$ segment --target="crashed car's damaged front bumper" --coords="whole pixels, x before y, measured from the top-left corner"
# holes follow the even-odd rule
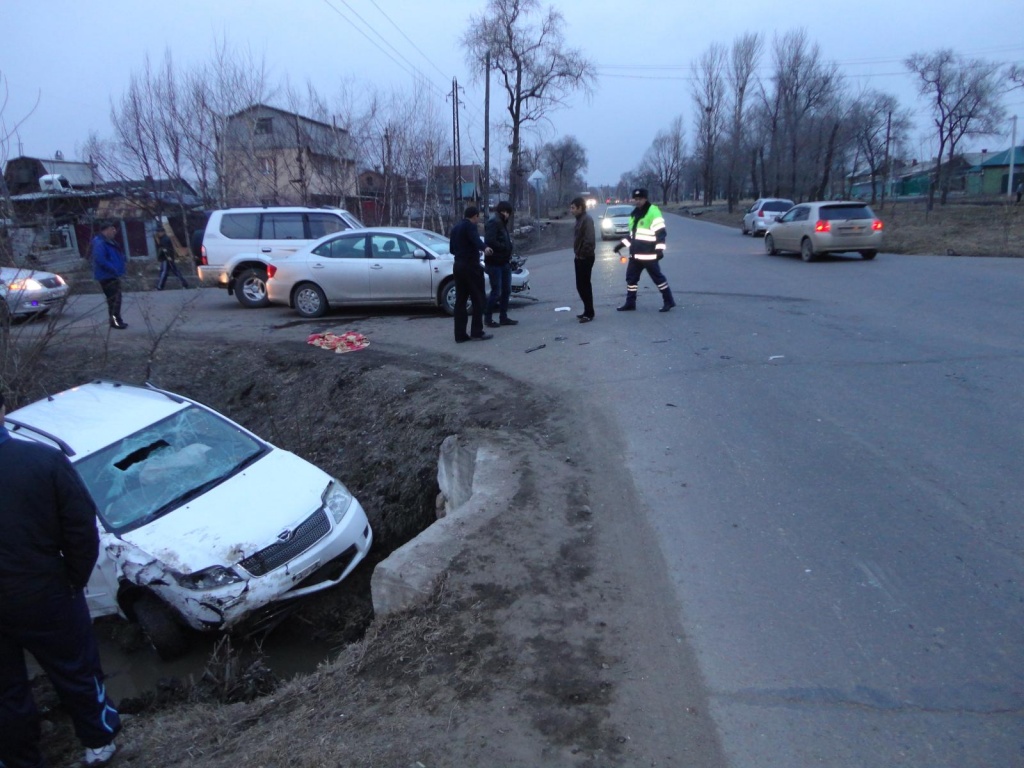
[[[187,588],[190,579],[163,562],[119,539],[106,549],[117,564],[121,581],[131,589],[143,589],[153,592],[178,615],[183,624],[200,631],[226,631],[254,621],[258,622],[275,612],[271,604],[287,601],[332,587],[344,579],[367,554],[372,544],[373,536],[365,512],[353,496],[344,515],[337,521],[322,508],[289,533],[286,540],[276,542],[228,567],[217,569],[230,575],[224,584],[205,588]]]

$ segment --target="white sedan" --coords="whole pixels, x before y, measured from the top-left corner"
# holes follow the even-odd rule
[[[24,317],[41,314],[61,304],[66,299],[69,289],[65,280],[58,274],[25,268],[3,267],[0,271],[0,295],[6,294],[5,298],[8,312],[11,317]]]
[[[321,317],[331,306],[386,305],[415,305],[438,306],[449,314],[454,314],[455,290],[453,275],[454,258],[449,251],[449,238],[425,229],[386,227],[347,231],[330,235],[292,253],[274,260],[268,267],[267,291],[270,302],[293,307],[302,317]],[[529,291],[529,272],[522,265],[513,269],[511,288],[513,295]]]

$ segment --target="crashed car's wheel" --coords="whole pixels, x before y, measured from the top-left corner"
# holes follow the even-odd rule
[[[245,308],[258,308],[268,306],[269,302],[266,285],[267,276],[265,271],[254,268],[250,268],[241,273],[235,283],[234,292],[239,303]]]
[[[323,316],[328,308],[328,302],[322,289],[317,285],[310,283],[302,283],[295,290],[293,296],[293,303],[296,310],[303,318],[317,318]]]
[[[805,238],[801,243],[801,248],[800,253],[801,257],[804,262],[811,262],[816,260],[817,255],[814,251],[813,246],[809,238]]]
[[[764,245],[766,253],[770,255],[777,255],[778,251],[775,246],[774,239],[771,235],[766,233],[764,241]]]
[[[866,250],[860,252],[862,259],[867,260],[871,260],[875,258],[878,252],[874,250]]]
[[[190,647],[189,636],[186,628],[182,626],[169,608],[156,596],[144,593],[132,606],[137,621],[148,639],[162,660],[172,660],[185,654]]]

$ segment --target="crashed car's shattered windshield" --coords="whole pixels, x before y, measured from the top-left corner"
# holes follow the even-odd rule
[[[211,412],[193,405],[105,448],[75,465],[96,502],[100,517],[108,530],[118,533],[134,529],[156,518],[215,486],[267,452],[268,446]]]

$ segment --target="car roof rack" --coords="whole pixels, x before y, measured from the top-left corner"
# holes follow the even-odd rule
[[[55,445],[68,457],[76,456],[76,452],[72,449],[70,445],[60,438],[52,434],[15,419],[8,417],[4,417],[4,423],[14,425],[15,429],[11,431],[15,433],[23,430],[32,433],[52,442]]]

